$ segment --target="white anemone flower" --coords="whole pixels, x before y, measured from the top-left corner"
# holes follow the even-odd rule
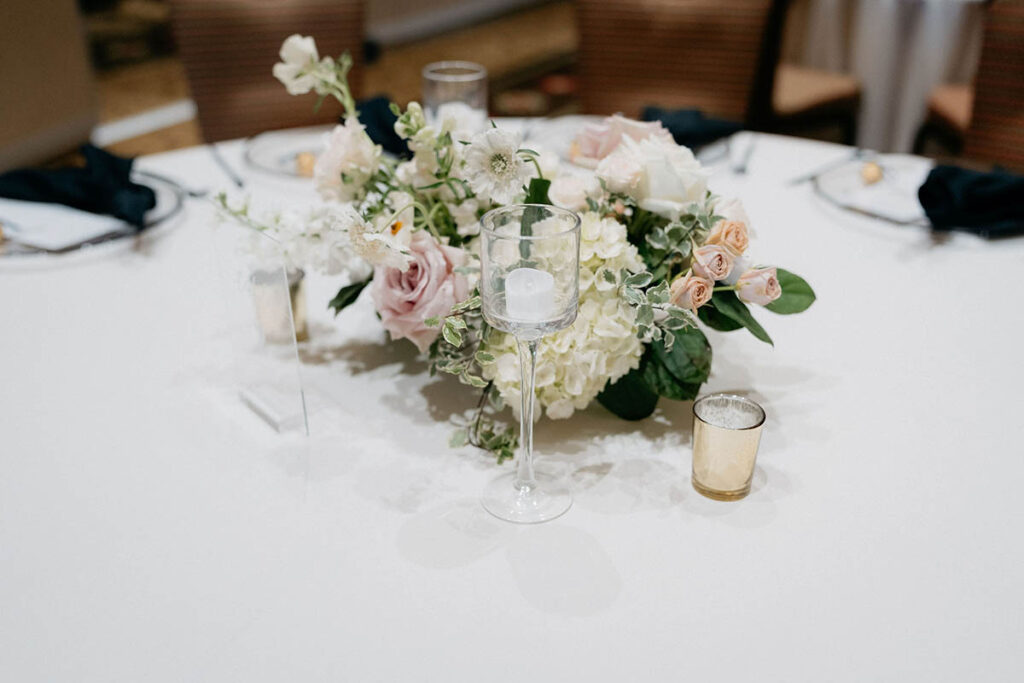
[[[508,204],[512,202],[530,175],[526,162],[518,154],[521,138],[519,134],[496,128],[492,128],[473,137],[465,155],[465,170],[468,182],[476,195],[482,199],[498,204]]]
[[[286,39],[282,45],[279,54],[282,61],[273,66],[272,72],[275,77],[284,84],[289,94],[294,95],[300,95],[310,92],[315,86],[317,79],[314,73],[319,61],[319,57],[314,38],[293,34]]]

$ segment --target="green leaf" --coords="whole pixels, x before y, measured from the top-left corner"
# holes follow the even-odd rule
[[[449,314],[454,314],[461,313],[468,310],[478,308],[481,304],[481,297],[477,295],[453,306]]]
[[[440,323],[440,318],[437,316],[432,316],[427,318],[423,320],[425,327],[437,327]]]
[[[654,342],[650,345],[652,360],[661,363],[681,383],[699,385],[707,381],[711,366],[712,348],[704,334],[694,326],[675,331],[675,342],[670,352],[662,342]]]
[[[628,420],[639,420],[650,416],[655,410],[659,397],[645,382],[639,369],[635,369],[619,379],[613,384],[608,384],[597,397],[599,403],[618,417]]]
[[[339,313],[345,308],[355,302],[362,291],[372,280],[372,277],[362,282],[357,282],[341,288],[332,300],[329,302],[328,307],[334,311],[335,315]]]
[[[611,271],[607,269],[602,269],[601,273],[605,281],[611,284],[616,284],[617,280],[615,274]]]
[[[625,285],[633,287],[644,287],[651,283],[652,275],[648,272],[641,272],[628,276],[625,280]]]
[[[766,306],[768,310],[778,314],[792,314],[799,313],[807,309],[816,300],[816,296],[810,285],[802,277],[777,267],[777,277],[783,292],[780,297]]]
[[[663,279],[659,284],[647,290],[646,295],[649,302],[653,304],[666,304],[669,300],[670,296],[669,283]]]
[[[445,340],[446,341],[453,346],[457,347],[461,347],[463,341],[461,333],[452,325],[448,324],[447,320],[442,329],[442,335]]]
[[[714,306],[719,313],[746,328],[757,338],[765,342],[773,345],[772,340],[764,329],[753,317],[745,304],[739,300],[735,293],[731,291],[715,292],[711,301],[706,306]]]
[[[698,318],[710,328],[720,331],[731,331],[741,329],[743,325],[728,317],[721,313],[714,307],[713,303],[709,303],[698,309]]]
[[[551,202],[548,196],[548,191],[552,181],[541,178],[531,178],[525,200],[526,204],[539,204],[550,205]]]
[[[674,400],[689,400],[697,396],[701,384],[682,382],[660,361],[650,351],[642,363],[641,368],[643,380],[648,387],[660,396]],[[677,341],[673,348],[679,345]],[[662,342],[651,342],[653,344]]]
[[[645,303],[645,298],[639,290],[627,287],[623,287],[621,292],[626,301],[634,306],[638,306]]]
[[[480,350],[475,353],[475,359],[478,363],[482,365],[491,363],[495,361],[495,357],[490,353]]]
[[[459,429],[452,433],[449,442],[449,446],[453,448],[458,448],[464,446],[468,443],[468,433],[466,429]]]

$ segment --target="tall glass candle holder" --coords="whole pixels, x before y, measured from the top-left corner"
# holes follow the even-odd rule
[[[450,115],[460,121],[460,128],[478,131],[484,129],[487,124],[487,69],[480,64],[466,61],[444,61],[427,64],[422,70],[422,103],[427,121],[432,124]]]
[[[568,510],[572,503],[571,491],[565,482],[537,473],[534,468],[533,451],[534,381],[538,347],[543,337],[570,326],[578,315],[580,218],[573,212],[547,205],[511,205],[490,211],[481,218],[481,275],[480,286],[484,319],[493,327],[515,336],[519,350],[521,370],[520,448],[514,471],[497,477],[485,488],[481,504],[494,516],[514,523],[537,523],[556,518]]]

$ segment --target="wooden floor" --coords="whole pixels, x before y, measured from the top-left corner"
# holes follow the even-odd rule
[[[564,0],[504,16],[485,23],[417,42],[385,49],[378,60],[365,67],[362,91],[367,95],[384,94],[403,104],[420,96],[420,69],[428,62],[450,59],[466,59],[478,62],[487,67],[492,82],[499,81],[536,65],[554,63],[574,53],[577,45],[573,4]],[[102,73],[98,76],[101,124],[142,113],[189,97],[188,84],[180,61],[175,58],[163,58]],[[192,120],[107,146],[118,155],[135,156],[202,144],[201,133],[196,121]]]

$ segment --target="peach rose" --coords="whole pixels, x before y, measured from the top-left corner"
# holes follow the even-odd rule
[[[670,303],[678,307],[689,309],[696,313],[697,308],[705,304],[712,298],[714,283],[709,279],[696,275],[691,274],[681,278],[678,278],[671,283],[670,290]]]
[[[747,226],[744,222],[732,220],[721,220],[716,223],[708,237],[705,243],[723,246],[731,252],[733,256],[739,256],[747,249],[749,242]]]
[[[389,331],[393,340],[406,338],[413,342],[421,352],[426,351],[439,333],[439,328],[428,327],[423,323],[426,318],[447,316],[453,305],[468,298],[468,284],[464,275],[454,272],[454,268],[465,264],[466,255],[464,251],[439,244],[424,230],[413,234],[409,247],[411,261],[404,272],[396,267],[376,266],[371,287],[371,296],[384,328]]]
[[[660,122],[641,122],[616,114],[597,123],[586,125],[573,141],[569,151],[569,158],[572,163],[592,169],[597,167],[598,163],[614,151],[623,139],[627,137],[637,141],[652,138],[673,143],[673,138]]]
[[[736,284],[737,294],[742,301],[764,306],[779,298],[782,292],[781,286],[777,278],[776,267],[758,268],[749,269],[741,275]]]
[[[720,280],[728,276],[732,268],[734,257],[727,248],[714,244],[707,244],[694,250],[691,257],[691,266],[695,274],[713,281]]]

